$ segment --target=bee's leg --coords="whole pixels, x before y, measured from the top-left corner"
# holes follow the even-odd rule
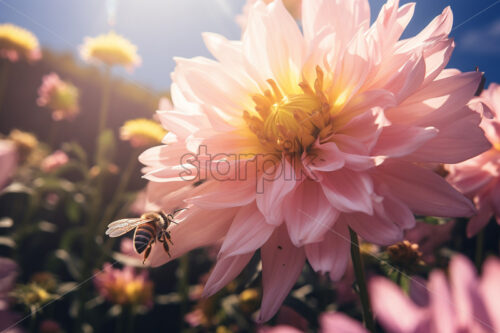
[[[165,233],[164,231],[164,234],[169,242],[172,244],[170,245],[174,245],[171,239],[171,237],[170,232],[166,231]]]
[[[170,252],[169,254],[169,249],[168,242],[164,241],[163,244],[164,249],[167,254],[168,254],[169,258],[171,257]]]
[[[150,253],[152,249],[151,243],[150,243],[147,248],[144,255],[143,264],[144,264],[146,260],[150,254]]]

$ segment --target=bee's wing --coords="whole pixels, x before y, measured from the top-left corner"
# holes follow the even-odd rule
[[[108,229],[106,231],[106,235],[109,235],[111,237],[117,237],[122,235],[142,224],[147,223],[153,221],[152,219],[130,218],[122,219],[113,222],[108,225]]]

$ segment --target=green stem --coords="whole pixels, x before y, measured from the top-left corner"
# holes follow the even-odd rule
[[[358,237],[355,231],[349,228],[351,241],[351,256],[358,288],[359,290],[359,295],[362,307],[363,313],[363,320],[366,328],[371,332],[375,332],[375,328],[373,316],[371,308],[364,270],[359,246]]]
[[[478,234],[476,237],[475,261],[475,264],[478,271],[479,272],[481,268],[483,258],[484,244],[484,229],[482,229]]]
[[[2,114],[4,101],[5,93],[7,86],[8,77],[9,69],[9,61],[7,60],[0,60],[0,118]]]

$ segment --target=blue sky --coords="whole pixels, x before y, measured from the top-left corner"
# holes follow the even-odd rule
[[[209,56],[202,42],[201,32],[208,31],[220,33],[231,39],[239,39],[240,31],[234,20],[234,16],[238,14],[243,6],[245,0],[42,0],[0,0],[0,22],[11,22],[27,28],[35,33],[43,45],[59,50],[72,51],[76,54],[78,47],[85,36],[92,36],[109,31],[107,6],[116,1],[116,24],[114,29],[137,45],[144,64],[132,74],[120,71],[120,75],[160,90],[168,90],[170,83],[170,74],[174,67],[173,57]],[[454,13],[454,29],[452,33],[457,43],[456,50],[448,67],[455,67],[465,71],[472,70],[477,66],[486,73],[489,82],[500,81],[500,0],[417,0],[415,15],[404,36],[413,36],[445,8],[450,5]],[[376,15],[385,0],[371,0],[372,16]]]

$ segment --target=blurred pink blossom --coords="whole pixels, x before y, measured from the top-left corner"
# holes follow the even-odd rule
[[[263,294],[259,321],[267,321],[275,314],[298,278],[307,259],[315,271],[329,274],[333,281],[341,279],[349,259],[349,226],[368,242],[387,245],[403,240],[404,231],[415,226],[414,214],[455,217],[472,215],[475,211],[472,203],[437,174],[417,163],[459,163],[487,150],[490,146],[479,126],[480,116],[467,106],[482,78],[478,72],[463,73],[454,69],[444,69],[455,45],[450,37],[452,14],[448,7],[415,37],[399,40],[413,14],[414,4],[406,4],[399,9],[399,1],[388,1],[371,27],[368,0],[333,1],[329,0],[303,0],[301,29],[280,0],[267,5],[260,1],[251,7],[247,27],[241,41],[230,41],[216,34],[204,34],[205,43],[216,59],[177,59],[171,92],[175,110],[158,112],[163,126],[170,131],[163,140],[164,145],[149,149],[140,156],[148,181],[148,199],[167,212],[180,207],[190,207],[178,214],[178,223],[170,227],[173,244],[169,257],[161,247],[153,247],[149,262],[154,266],[161,265],[195,248],[223,241],[216,264],[205,287],[205,296],[214,294],[238,275],[259,248],[261,253]]]
[[[73,119],[79,112],[79,93],[77,88],[72,84],[66,81],[61,80],[59,76],[54,72],[43,77],[42,84],[38,90],[38,95],[37,104],[42,107],[48,107],[52,112],[52,116],[53,120],[57,121],[65,119]]]
[[[476,98],[470,102],[476,109],[484,114],[483,118],[480,125],[485,132],[488,139],[493,147],[489,150],[480,155],[458,164],[446,166],[449,172],[447,179],[451,183],[463,193],[472,198],[478,210],[477,215],[471,218],[467,227],[467,235],[471,237],[480,231],[494,215],[498,224],[500,224],[500,179],[499,175],[500,165],[500,85],[492,83],[487,90],[484,90],[479,98]],[[486,104],[487,108],[483,108]]]
[[[373,308],[378,320],[388,332],[399,333],[422,332],[435,333],[448,332],[452,333],[471,332],[477,333],[500,332],[500,268],[500,261],[496,258],[490,258],[485,262],[481,279],[477,277],[473,264],[465,257],[461,255],[457,255],[450,261],[448,282],[444,272],[436,270],[431,273],[426,288],[419,287],[417,292],[412,292],[412,297],[427,300],[416,303],[412,302],[397,285],[385,278],[377,277],[370,280],[370,291]]]
[[[110,302],[115,304],[126,305],[143,305],[149,307],[153,307],[153,283],[149,280],[147,271],[143,271],[137,274],[133,267],[126,266],[122,269],[113,268],[111,264],[105,263],[102,272],[98,272],[94,280],[94,283],[100,295]]]
[[[48,156],[44,158],[42,162],[41,163],[41,170],[46,173],[49,173],[54,171],[67,164],[69,160],[69,158],[66,153],[60,150],[57,150]]]
[[[16,146],[13,142],[5,140],[0,140],[0,163],[1,167],[0,172],[0,191],[6,186],[8,182],[14,174],[16,167],[17,167],[18,155],[16,148]]]

